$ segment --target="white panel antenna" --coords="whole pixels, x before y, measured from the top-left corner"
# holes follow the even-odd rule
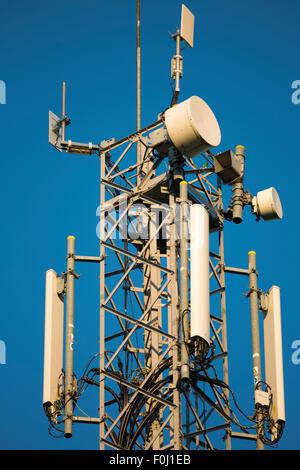
[[[191,12],[186,6],[182,4],[181,19],[180,37],[192,48],[193,48],[194,33],[194,16]]]
[[[63,151],[60,147],[61,137],[60,118],[57,116],[51,111],[49,111],[49,143],[55,147],[55,148],[61,152]]]
[[[191,267],[190,271],[191,281],[191,338],[195,337],[199,337],[205,340],[208,345],[210,344],[210,299],[209,276],[209,215],[205,208],[199,204],[193,204],[191,207],[191,232],[190,259]]]
[[[46,272],[45,317],[44,357],[44,370],[43,393],[43,405],[46,412],[54,412],[51,409],[54,403],[58,398],[58,390],[59,378],[62,372],[63,362],[63,320],[64,304],[60,295],[58,295],[58,282],[64,279],[59,278],[55,271],[51,269]]]
[[[265,360],[265,375],[266,383],[271,387],[272,399],[272,405],[271,414],[275,423],[285,423],[284,383],[283,368],[282,345],[281,318],[280,288],[277,286],[272,286],[267,295],[267,312],[264,317],[264,338]],[[273,438],[277,437],[276,428],[273,432]]]

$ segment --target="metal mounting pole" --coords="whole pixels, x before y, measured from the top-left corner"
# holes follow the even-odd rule
[[[137,85],[136,94],[136,119],[137,131],[141,130],[141,55],[140,32],[140,0],[137,0],[137,31],[136,54],[136,87]],[[139,165],[142,159],[141,156],[141,144],[138,140],[137,145],[137,164]],[[137,166],[137,187],[140,182],[140,176],[141,166]]]
[[[176,53],[174,57],[175,59],[175,67],[174,74],[175,86],[174,93],[172,99],[171,106],[175,105],[177,102],[180,90],[181,65],[181,60],[182,58],[180,54],[180,46],[181,40],[180,31],[178,30],[175,36],[176,46]]]
[[[222,328],[222,341],[223,347],[226,352],[228,351],[227,336],[227,329],[226,306],[226,294],[225,289],[221,294],[221,306]],[[225,272],[224,265],[225,267],[224,254],[224,233],[223,228],[219,233],[219,253],[221,264],[220,279],[221,283],[225,288]],[[228,355],[226,354],[223,359],[223,375],[224,381],[227,385],[229,382],[228,359]],[[227,424],[225,440],[226,442],[226,450],[231,450],[230,422],[228,420]],[[222,185],[221,180],[218,176],[219,209],[223,208],[222,193]],[[224,392],[227,399],[227,404],[225,405],[225,409],[228,415],[230,415],[229,399],[230,397],[229,391],[227,388]]]
[[[176,37],[176,61],[175,80],[175,91],[178,97],[180,90],[180,57],[181,59],[180,52],[180,42],[181,40],[180,33],[178,30]]]
[[[181,333],[181,381],[189,381],[189,356],[188,352],[189,330],[189,316],[188,287],[188,222],[187,218],[188,202],[188,185],[186,181],[182,181],[179,186],[180,190],[181,218],[181,227],[180,250],[180,311]]]
[[[178,298],[178,262],[176,244],[176,232],[175,228],[176,210],[175,197],[174,193],[169,193],[170,217],[170,239],[167,241],[168,245],[168,252],[167,265],[173,274],[169,274],[170,283],[168,287],[170,302],[168,309],[169,317],[169,330],[177,340],[174,342],[171,354],[172,360],[173,392],[173,401],[175,408],[171,421],[171,426],[173,430],[173,435],[171,436],[171,440],[174,450],[181,450],[183,447],[183,436],[181,430],[182,425],[181,408],[181,399],[180,390],[178,386],[180,379],[180,371],[178,367],[180,355],[179,334],[179,320],[180,314]]]
[[[256,254],[253,250],[248,253],[249,273],[249,294],[250,298],[251,320],[253,365],[254,381],[255,388],[258,383],[257,389],[261,390],[261,384],[259,383],[262,379],[261,369],[260,346],[259,326],[258,305],[257,277],[256,264]],[[257,415],[257,435],[256,446],[257,450],[264,450],[264,445],[260,438],[260,431],[263,421],[262,413],[258,410]]]
[[[64,417],[64,434],[66,438],[72,437],[72,426],[73,404],[73,352],[74,330],[74,284],[75,262],[75,237],[69,236],[67,239],[67,265],[66,294],[67,298],[66,315],[66,336],[65,359],[64,399],[65,399]]]
[[[103,306],[105,301],[105,264],[103,261],[100,265],[99,279],[100,281],[100,325],[99,340],[100,338],[99,353],[100,353],[99,360],[99,368],[101,372],[105,369],[105,352],[106,348],[105,341],[105,310]],[[99,416],[100,420],[99,431],[99,450],[105,450],[105,445],[103,440],[105,433],[105,424],[104,420],[105,412],[105,376],[100,375],[99,388]],[[102,153],[100,160],[100,207],[103,208],[105,203],[105,185],[102,181],[105,177],[106,168],[105,161],[105,153]],[[104,210],[100,210],[100,258],[105,256],[105,247],[102,241],[105,237],[105,214]]]

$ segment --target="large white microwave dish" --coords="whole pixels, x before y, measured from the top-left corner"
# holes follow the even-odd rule
[[[193,157],[211,148],[219,145],[221,141],[221,132],[215,115],[205,101],[195,95],[188,99],[168,109],[165,113],[165,123],[168,134],[173,144],[182,154]]]

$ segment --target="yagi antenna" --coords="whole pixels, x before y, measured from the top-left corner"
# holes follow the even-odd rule
[[[63,82],[62,85],[62,104],[61,123],[61,129],[62,139],[63,141],[65,140],[65,136],[66,118],[66,82]]]
[[[181,17],[181,25],[180,30],[178,29],[175,35],[172,36],[176,42],[176,52],[172,59],[171,66],[171,76],[175,83],[175,87],[171,103],[171,106],[174,106],[177,102],[180,90],[180,85],[179,83],[182,76],[182,72],[183,68],[182,63],[182,57],[180,54],[180,48],[181,40],[183,40],[193,49],[194,33],[194,16],[186,6],[182,4]]]

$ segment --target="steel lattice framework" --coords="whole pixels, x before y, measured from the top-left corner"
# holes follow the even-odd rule
[[[252,205],[252,212],[260,217],[256,199],[243,187],[245,150],[243,146],[236,147],[236,156],[230,151],[215,155],[209,149],[219,144],[206,145],[203,153],[190,158],[172,141],[165,118],[167,111],[176,105],[180,89],[179,83],[182,73],[182,58],[180,54],[180,41],[186,38],[181,30],[172,36],[176,43],[176,53],[172,60],[172,76],[175,86],[171,106],[161,113],[155,123],[140,129],[140,63],[139,0],[137,6],[137,131],[123,139],[102,141],[100,145],[66,141],[65,130],[70,121],[66,115],[66,86],[63,82],[61,119],[49,112],[49,142],[61,151],[100,157],[100,214],[99,227],[100,253],[96,256],[80,256],[76,254],[74,237],[68,237],[67,270],[58,281],[57,292],[53,287],[51,293],[59,303],[66,294],[66,314],[65,371],[61,374],[57,401],[48,399],[43,406],[54,429],[63,410],[64,435],[71,438],[73,423],[99,423],[99,450],[187,450],[231,448],[231,437],[254,440],[260,450],[267,441],[265,426],[272,435],[271,445],[280,439],[284,425],[283,412],[277,421],[272,420],[271,401],[262,388],[258,318],[258,302],[263,313],[268,311],[268,295],[257,289],[256,254],[249,251],[249,269],[229,268],[224,263],[224,220],[242,221],[243,206]],[[232,273],[249,276],[253,364],[255,375],[255,392],[263,392],[255,401],[255,413],[249,420],[248,426],[242,425],[233,410],[232,403],[240,410],[228,382],[228,360],[225,273]],[[74,292],[75,262],[100,263],[100,302],[99,363],[97,367],[88,367],[76,385],[73,366]],[[210,343],[190,341],[190,290],[189,209],[194,204],[203,205],[209,215],[209,257]],[[74,407],[89,384],[99,388],[99,417],[74,416]],[[232,185],[233,196],[227,210],[223,206],[223,184]],[[267,207],[266,220],[280,217],[279,212]],[[225,175],[217,167],[223,157],[232,163],[221,169],[230,172]],[[182,14],[193,23],[192,14],[183,6]],[[187,31],[192,45],[190,25]]]
[[[223,229],[222,192],[220,179],[214,186],[210,180],[214,176],[212,155],[209,151],[196,159],[184,158],[185,178],[188,183],[189,203],[203,203],[210,213],[210,230],[217,237],[216,250],[210,252],[210,295],[220,297],[219,309],[211,315],[211,354],[203,361],[191,356],[192,379],[189,387],[180,382],[180,294],[179,289],[180,249],[178,227],[180,216],[180,200],[177,188],[170,188],[164,159],[155,156],[145,133],[141,132],[122,141],[126,148],[112,164],[112,153],[120,143],[108,145],[100,154],[101,163],[100,222],[100,355],[99,376],[100,406],[100,448],[129,449],[151,449],[214,448],[212,432],[222,429],[226,437],[227,447],[230,447],[230,423],[228,377]],[[128,161],[128,153],[135,141],[139,141],[144,150],[142,164],[123,168],[121,163]],[[216,377],[216,369],[212,365],[221,361],[221,376]],[[133,186],[132,181],[138,174],[141,181],[139,186]]]
[[[258,448],[263,448],[265,442],[276,444],[280,438],[285,424],[272,420],[271,409],[272,399],[264,404],[261,400],[266,399],[267,391],[263,392],[259,341],[258,306],[262,312],[268,311],[267,296],[257,286],[256,255],[250,251],[248,270],[225,266],[224,257],[224,220],[234,220],[234,210],[241,217],[240,207],[251,203],[252,197],[244,188],[239,178],[233,185],[231,203],[226,210],[223,206],[222,180],[215,168],[219,157],[208,151],[192,158],[175,151],[171,144],[167,150],[159,150],[153,145],[150,133],[164,128],[164,114],[153,124],[117,141],[111,139],[98,145],[73,142],[65,139],[62,124],[67,124],[66,116],[60,121],[51,113],[50,120],[51,139],[58,129],[58,143],[51,141],[59,150],[86,155],[98,155],[100,164],[100,213],[99,228],[100,250],[99,256],[81,256],[76,254],[74,237],[68,237],[67,270],[59,280],[56,294],[62,297],[66,294],[66,318],[65,371],[61,375],[57,400],[45,409],[52,427],[64,409],[64,436],[72,437],[72,423],[100,423],[100,449],[138,450],[159,450],[218,449],[225,443],[227,449],[231,449],[231,437],[254,440]],[[228,349],[227,345],[225,273],[237,274],[249,277],[249,292],[245,295],[250,298],[253,360],[255,390],[266,395],[257,395],[253,417],[246,416],[239,408],[228,382]],[[74,294],[75,262],[87,262],[100,263],[100,336],[99,367],[88,368],[76,386],[73,365]],[[209,215],[209,256],[210,344],[196,343],[190,336],[190,252],[188,240],[189,209],[193,204],[202,205]],[[99,417],[74,416],[74,406],[89,385],[99,386]],[[231,406],[232,400],[237,409],[251,422],[246,425],[241,424]],[[140,157],[136,163],[127,164],[135,160],[137,147]],[[266,431],[273,435],[271,440],[266,437]]]

